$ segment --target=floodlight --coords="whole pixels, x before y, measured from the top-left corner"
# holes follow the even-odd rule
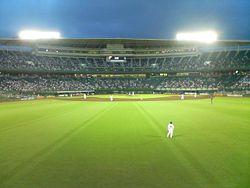
[[[50,32],[31,30],[24,30],[19,33],[19,37],[20,39],[29,40],[46,39],[59,39],[60,37],[60,33],[58,32]]]
[[[211,43],[216,41],[218,36],[217,37],[217,33],[213,31],[207,31],[205,32],[197,32],[183,33],[179,33],[176,35],[176,39],[180,41],[194,41],[207,43]]]

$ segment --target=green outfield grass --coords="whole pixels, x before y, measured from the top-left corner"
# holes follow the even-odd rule
[[[209,100],[166,101],[152,102],[91,102],[46,100],[23,102],[0,103],[0,188],[77,188],[81,187],[92,188],[221,188],[250,188],[250,98],[215,98],[213,106]],[[172,140],[166,138],[166,125],[171,119],[175,125],[175,134]]]

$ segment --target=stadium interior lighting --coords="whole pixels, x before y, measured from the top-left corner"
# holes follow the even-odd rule
[[[19,37],[20,39],[29,40],[46,39],[59,39],[60,37],[60,33],[58,32],[47,32],[43,31],[29,30],[24,30],[26,31],[22,31],[19,33]]]
[[[177,33],[176,38],[179,41],[194,41],[208,43],[212,43],[216,41],[218,36],[216,32],[212,31],[207,31],[205,32],[198,32],[182,33]]]

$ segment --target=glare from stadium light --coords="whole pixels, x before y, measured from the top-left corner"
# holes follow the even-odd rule
[[[29,30],[24,30],[19,33],[19,38],[25,40],[30,40],[47,39],[59,39],[60,37],[60,33],[58,32],[47,32],[43,31]]]
[[[179,41],[194,41],[208,43],[212,43],[216,41],[218,37],[217,33],[213,31],[207,31],[205,32],[198,32],[182,33],[177,33],[176,38]]]

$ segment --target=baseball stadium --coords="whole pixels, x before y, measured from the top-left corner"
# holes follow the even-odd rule
[[[111,0],[107,1],[93,0],[0,0],[0,188],[250,188],[250,11],[250,1],[184,0],[173,1],[167,0],[150,1],[142,0]]]
[[[153,187],[248,187],[250,174],[249,162],[250,100],[250,41],[218,41],[212,44],[205,44],[172,40],[126,39],[66,39],[33,41],[14,39],[0,39],[0,84],[1,90],[0,117],[1,187],[82,187]],[[171,120],[175,126],[175,131],[172,139],[167,138],[166,126]]]

